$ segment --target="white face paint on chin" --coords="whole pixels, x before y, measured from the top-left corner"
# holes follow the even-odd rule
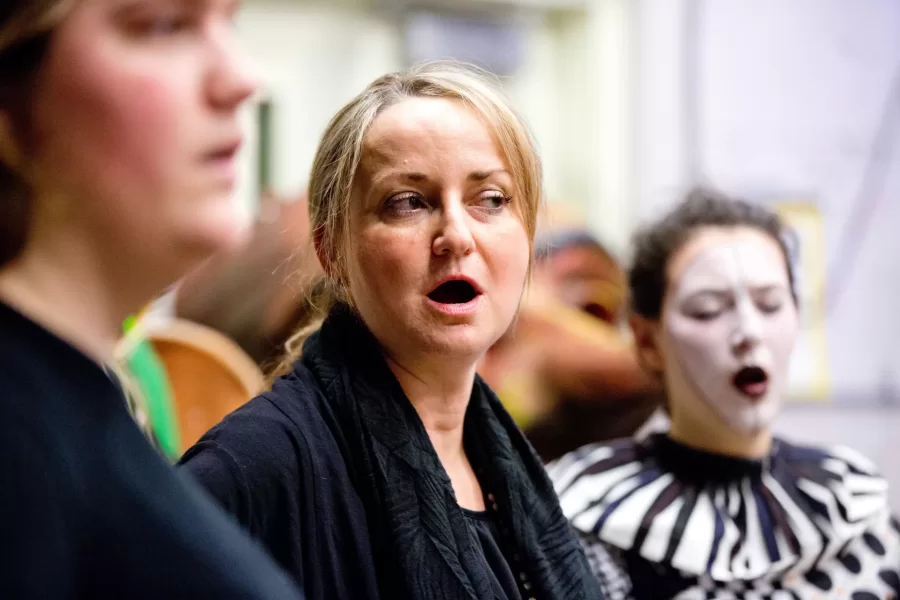
[[[672,290],[664,308],[664,333],[673,355],[667,362],[675,377],[684,379],[682,387],[699,395],[729,427],[739,433],[752,434],[770,427],[779,410],[787,382],[790,357],[798,331],[798,314],[792,298],[784,259],[777,244],[762,233],[736,229],[735,232],[699,250],[672,283]]]

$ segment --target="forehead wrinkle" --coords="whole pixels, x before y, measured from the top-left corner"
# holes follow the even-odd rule
[[[376,132],[376,136],[369,136],[364,142],[360,166],[369,171],[371,175],[383,171],[390,170],[383,177],[406,173],[421,173],[427,175],[428,171],[433,171],[436,166],[423,161],[423,157],[441,151],[436,148],[439,142],[436,137],[420,131],[415,135],[408,135],[406,131],[397,133],[391,132]],[[374,179],[383,179],[378,177]]]
[[[368,136],[364,139],[362,151],[355,179],[357,184],[372,188],[381,180],[394,174],[401,170],[397,167],[405,163],[398,156],[403,143],[388,134],[373,137]]]

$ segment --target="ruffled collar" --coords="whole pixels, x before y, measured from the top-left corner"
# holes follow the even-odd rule
[[[778,439],[768,460],[752,461],[716,455],[684,446],[658,433],[642,441],[624,440],[608,445],[590,445],[566,456],[549,467],[564,512],[577,531],[691,577],[707,577],[720,582],[743,581],[776,576],[795,570],[803,572],[836,557],[848,545],[876,527],[883,528],[890,519],[887,504],[887,485],[870,461],[845,447],[825,450],[796,446]]]

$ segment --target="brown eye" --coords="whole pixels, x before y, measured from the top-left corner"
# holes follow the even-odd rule
[[[388,212],[399,215],[405,215],[428,207],[422,198],[416,194],[404,194],[389,199],[385,206]]]
[[[502,211],[512,200],[512,198],[499,192],[493,192],[479,197],[477,205],[480,208],[491,213],[496,213]]]

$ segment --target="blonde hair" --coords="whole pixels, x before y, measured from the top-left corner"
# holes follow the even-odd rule
[[[306,300],[306,312],[312,317],[287,342],[285,356],[270,375],[270,379],[286,373],[300,356],[303,342],[318,327],[330,308],[337,302],[353,303],[346,284],[348,268],[345,243],[348,239],[353,185],[367,133],[375,119],[386,109],[409,98],[448,98],[461,100],[481,117],[499,144],[515,181],[517,202],[530,244],[533,240],[539,211],[543,202],[542,169],[533,136],[500,89],[495,78],[476,67],[453,61],[434,61],[421,64],[406,71],[384,75],[373,82],[334,116],[323,134],[312,166],[309,185],[309,207],[312,232],[327,275],[313,287]]]
[[[30,84],[41,65],[49,45],[52,32],[64,18],[76,0],[3,0],[6,7],[0,13],[0,114],[4,119],[0,151],[27,141],[29,135],[28,112]],[[0,268],[18,255],[27,241],[31,210],[32,192],[26,179],[15,165],[9,163],[5,152],[0,152]]]

